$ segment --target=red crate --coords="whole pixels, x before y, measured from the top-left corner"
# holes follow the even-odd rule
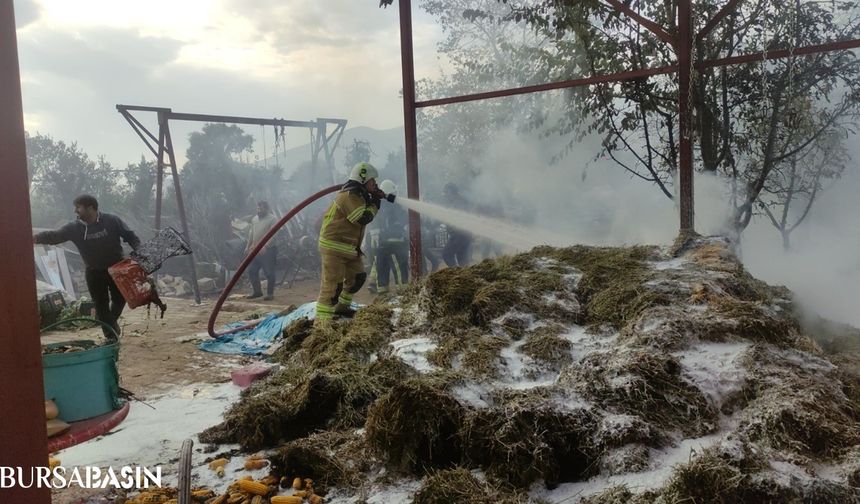
[[[145,271],[137,262],[131,259],[125,259],[110,267],[108,271],[130,308],[134,308],[151,303],[156,303],[158,296],[154,284]]]

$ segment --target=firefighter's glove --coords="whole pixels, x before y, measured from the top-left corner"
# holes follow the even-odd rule
[[[378,189],[371,194],[381,202],[381,200],[386,200],[391,203],[393,203],[395,199],[395,195],[393,194],[386,194],[380,189]]]
[[[369,194],[371,199],[371,203],[378,208],[382,207],[381,206],[381,201],[387,197],[384,192],[378,189],[377,189]]]
[[[381,205],[380,198],[375,190],[373,193],[369,191],[365,191],[364,194],[365,203],[368,205],[372,205],[379,209]]]

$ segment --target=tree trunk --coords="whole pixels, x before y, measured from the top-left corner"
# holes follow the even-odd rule
[[[782,239],[783,247],[784,251],[789,251],[791,247],[790,238],[790,231],[786,230],[781,230]]]
[[[775,154],[777,130],[780,124],[781,103],[782,91],[781,87],[776,87],[772,100],[772,108],[769,121],[767,138],[763,149],[761,170],[756,179],[746,187],[745,201],[735,212],[735,217],[733,222],[738,238],[749,224],[753,214],[753,205],[757,201],[769,174],[775,164]]]
[[[716,131],[721,126],[716,121],[715,115],[711,109],[707,99],[707,84],[713,76],[713,71],[709,71],[698,74],[691,98],[693,102],[696,113],[694,124],[698,128],[701,159],[703,171],[713,173],[717,172],[718,162],[718,155],[714,139]],[[705,53],[703,45],[700,41],[697,45],[697,52],[700,56]]]

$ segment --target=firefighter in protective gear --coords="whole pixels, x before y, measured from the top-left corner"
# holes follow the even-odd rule
[[[360,290],[366,279],[360,246],[364,237],[365,226],[375,218],[385,194],[377,187],[378,170],[369,163],[361,162],[354,166],[346,182],[324,215],[319,237],[319,248],[322,266],[320,293],[317,301],[315,325],[319,326],[328,322],[336,315],[343,316],[351,316],[355,313],[350,307],[353,295]]]
[[[470,265],[471,247],[473,237],[469,232],[451,225],[447,226],[448,234],[448,238],[442,253],[443,259],[448,267],[452,267],[459,266],[461,267]],[[443,189],[443,198],[449,207],[463,211],[472,211],[465,198],[461,195],[457,186],[452,183],[447,183]]]
[[[408,231],[408,218],[406,210],[401,207],[395,207],[388,210],[373,223],[379,230],[378,244],[374,251],[377,276],[377,292],[383,294],[388,292],[391,274],[395,275],[395,284],[408,284],[408,260],[409,254]],[[397,189],[393,181],[385,180],[378,185],[384,193],[391,195],[395,194]]]

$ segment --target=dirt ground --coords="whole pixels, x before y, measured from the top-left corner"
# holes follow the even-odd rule
[[[206,328],[211,311],[217,299],[217,295],[204,296],[201,304],[197,305],[192,298],[164,298],[168,308],[163,319],[159,319],[157,309],[147,312],[146,308],[126,309],[121,319],[122,333],[120,340],[119,370],[121,387],[133,393],[135,398],[142,400],[159,396],[175,387],[193,383],[218,383],[230,381],[230,371],[261,359],[256,357],[215,354],[199,350],[196,345],[209,337]],[[243,290],[236,289],[225,303],[216,322],[216,331],[222,324],[255,318],[260,315],[315,300],[318,293],[318,280],[305,280],[294,284],[291,288],[278,288],[272,301],[248,300]],[[75,504],[97,502],[102,492],[72,488],[52,492],[52,504]],[[42,336],[43,344],[76,339],[100,339],[102,334],[98,328],[75,332],[65,331],[51,332]],[[374,297],[364,288],[354,299],[360,303],[369,303]]]
[[[165,298],[168,308],[163,319],[158,318],[157,308],[149,312],[143,307],[132,310],[126,309],[121,319],[122,330],[119,365],[121,386],[141,399],[159,395],[176,386],[192,383],[216,383],[230,380],[230,371],[259,359],[255,357],[214,354],[199,350],[196,345],[209,337],[205,330],[217,297],[213,295],[203,299],[200,305],[195,304],[193,299]],[[277,289],[273,301],[248,300],[242,292],[232,294],[225,303],[216,322],[216,331],[222,324],[255,318],[260,315],[315,300],[318,292],[318,281],[307,280],[295,284],[289,289]],[[65,331],[48,333],[42,337],[43,344],[73,339],[86,339],[101,338],[99,329],[87,329],[76,333]],[[369,303],[374,297],[366,289],[357,294],[356,302]]]

